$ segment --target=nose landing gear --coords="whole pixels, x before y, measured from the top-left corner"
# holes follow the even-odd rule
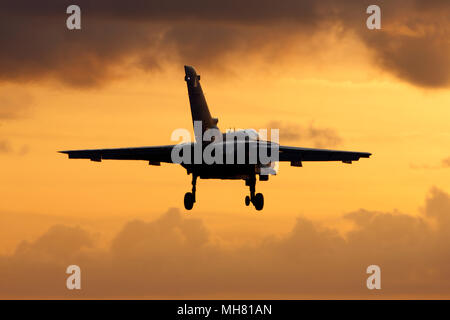
[[[251,201],[250,197],[247,195],[245,198],[245,205],[248,206],[249,206],[249,205]]]

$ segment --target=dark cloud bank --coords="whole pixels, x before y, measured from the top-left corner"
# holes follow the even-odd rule
[[[444,0],[359,1],[353,0],[333,1],[293,0],[277,1],[273,0],[215,1],[200,0],[188,1],[173,0],[159,1],[80,0],[76,2],[82,9],[82,31],[68,31],[65,27],[66,9],[73,1],[33,1],[17,0],[0,2],[0,81],[33,81],[48,77],[57,79],[67,84],[80,87],[96,85],[106,80],[119,76],[116,69],[130,64],[148,70],[160,68],[166,61],[194,64],[202,68],[213,68],[226,63],[231,56],[235,58],[268,52],[266,59],[272,65],[282,59],[284,49],[291,43],[303,43],[308,46],[307,38],[313,38],[317,32],[339,25],[342,33],[355,33],[373,54],[374,62],[383,69],[414,85],[431,88],[448,87],[450,80],[450,21],[449,17],[450,1]],[[367,6],[375,3],[382,7],[382,31],[369,31],[365,25]]]
[[[271,298],[281,295],[297,296],[346,297],[354,296],[369,297],[374,295],[384,297],[401,296],[430,297],[435,295],[450,296],[450,195],[434,187],[428,195],[420,216],[413,216],[396,212],[377,212],[361,209],[344,216],[354,224],[354,229],[343,238],[334,228],[321,227],[304,218],[299,218],[290,233],[282,237],[268,237],[257,245],[242,245],[236,248],[228,248],[211,240],[210,233],[200,220],[185,217],[178,209],[171,209],[154,222],[131,221],[117,234],[108,249],[95,248],[96,237],[79,227],[57,225],[51,228],[37,240],[20,244],[12,255],[0,257],[0,296],[7,297],[25,296],[30,297],[168,297],[207,297],[212,295],[227,298],[256,295]],[[71,264],[78,264],[82,270],[82,291],[76,292],[65,290],[65,268]],[[376,293],[370,292],[365,286],[367,265],[378,264],[382,272],[382,290]]]

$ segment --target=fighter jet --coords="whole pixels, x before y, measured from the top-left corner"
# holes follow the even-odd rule
[[[105,160],[143,160],[148,161],[150,165],[158,166],[162,163],[173,163],[182,165],[192,177],[192,190],[184,195],[184,205],[187,210],[191,210],[196,202],[196,186],[197,178],[204,179],[232,179],[244,180],[249,189],[249,195],[245,196],[245,206],[252,204],[258,212],[264,208],[264,198],[262,194],[255,191],[257,175],[260,181],[267,181],[270,175],[277,174],[273,164],[280,162],[290,162],[291,166],[302,167],[302,162],[313,161],[338,161],[349,164],[362,158],[369,158],[372,153],[285,146],[262,138],[256,130],[250,129],[221,132],[218,127],[218,119],[211,116],[200,82],[200,77],[192,66],[184,66],[192,119],[194,125],[195,141],[171,145],[106,149],[73,150],[58,151],[67,155],[71,159],[87,159],[98,162]],[[205,159],[208,154],[210,159]]]

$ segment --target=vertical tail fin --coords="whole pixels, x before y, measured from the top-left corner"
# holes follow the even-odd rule
[[[196,121],[202,121],[202,131],[212,128],[217,128],[218,118],[212,118],[204,95],[200,83],[200,77],[192,66],[184,66],[185,70],[185,80],[187,84],[192,117],[193,122]]]

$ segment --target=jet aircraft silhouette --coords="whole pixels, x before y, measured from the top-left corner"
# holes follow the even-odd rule
[[[264,205],[264,198],[262,194],[255,192],[256,180],[257,175],[260,181],[267,181],[270,174],[277,173],[273,168],[275,161],[286,161],[295,167],[301,167],[303,162],[310,161],[340,161],[344,163],[351,163],[362,158],[369,158],[371,153],[285,146],[277,143],[262,139],[255,130],[250,129],[221,133],[217,127],[218,119],[211,116],[200,82],[200,77],[192,66],[185,66],[185,74],[196,141],[184,144],[128,148],[78,150],[58,151],[65,154],[71,159],[88,159],[99,162],[103,160],[143,160],[148,161],[150,165],[158,165],[162,163],[177,163],[182,165],[192,177],[192,191],[185,194],[184,199],[184,205],[187,210],[191,210],[196,200],[196,186],[197,178],[206,179],[243,179],[250,190],[250,194],[245,197],[245,203],[248,207],[251,202],[257,210],[262,210]],[[211,162],[205,161],[202,157],[209,147],[211,157],[219,161]],[[209,131],[210,138],[205,140],[205,134]],[[261,156],[261,150],[266,152],[265,156]]]

